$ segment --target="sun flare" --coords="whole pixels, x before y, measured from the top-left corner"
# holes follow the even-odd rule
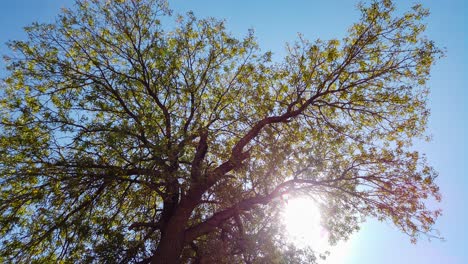
[[[350,244],[346,242],[341,242],[336,246],[331,247],[328,242],[328,233],[321,223],[321,213],[319,207],[312,199],[300,197],[288,199],[285,205],[282,216],[288,237],[292,243],[299,247],[304,247],[309,246],[318,254],[322,254],[329,250],[332,253],[323,261],[318,263],[329,264],[342,263],[345,261],[346,253],[349,250]]]
[[[292,241],[300,246],[310,246],[315,249],[323,247],[327,242],[327,235],[326,230],[322,227],[320,210],[313,200],[305,198],[294,198],[287,201],[283,214],[283,220],[286,227],[287,234]]]

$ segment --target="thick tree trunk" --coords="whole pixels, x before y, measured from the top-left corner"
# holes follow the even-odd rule
[[[151,261],[151,263],[156,264],[178,264],[180,261],[180,256],[184,247],[184,241],[185,239],[184,234],[187,223],[193,208],[189,208],[179,207],[174,214],[169,220],[165,226],[163,233],[158,245],[156,252]]]
[[[151,264],[176,264],[180,263],[180,257],[185,244],[185,231],[189,219],[193,210],[197,205],[203,193],[204,189],[197,186],[181,202],[165,226],[162,235],[155,253],[151,260]]]
[[[182,252],[184,245],[184,235],[185,223],[188,221],[181,221],[171,221],[168,225],[164,235],[162,236],[158,246],[156,252],[151,261],[152,264],[176,264],[180,263],[180,256]]]

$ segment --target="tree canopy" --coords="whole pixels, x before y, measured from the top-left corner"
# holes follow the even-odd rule
[[[8,74],[4,77],[0,90],[0,262],[27,263],[289,263],[314,262],[312,255],[285,242],[281,224],[276,220],[284,197],[294,195],[310,195],[320,205],[323,225],[329,230],[331,242],[348,237],[367,216],[389,221],[413,240],[432,233],[432,227],[440,211],[427,206],[428,202],[440,199],[434,170],[412,146],[414,139],[423,138],[429,113],[427,81],[433,62],[443,54],[424,34],[424,19],[429,12],[418,4],[405,13],[398,13],[390,0],[384,0],[358,5],[362,15],[343,39],[308,41],[302,38],[287,46],[287,54],[282,61],[272,61],[272,54],[260,50],[251,31],[243,38],[236,38],[216,19],[197,19],[191,12],[170,22],[171,11],[164,0],[77,0],[74,9],[64,9],[53,24],[33,24],[26,28],[27,40],[8,42],[14,54],[5,58]]]

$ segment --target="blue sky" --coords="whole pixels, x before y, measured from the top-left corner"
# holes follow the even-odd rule
[[[413,246],[407,238],[389,224],[381,223],[371,220],[364,224],[361,231],[353,236],[347,244],[348,251],[343,264],[363,263],[468,263],[468,253],[466,249],[468,214],[468,159],[466,134],[468,136],[468,92],[467,88],[468,80],[467,62],[468,58],[468,31],[467,26],[468,2],[461,0],[427,0],[422,3],[432,11],[428,23],[427,36],[447,50],[446,57],[439,61],[433,69],[430,84],[431,90],[430,101],[431,115],[428,132],[434,139],[428,143],[419,143],[414,147],[426,153],[430,162],[439,172],[438,182],[443,196],[442,206],[444,213],[436,227],[445,238],[445,241],[434,240],[430,242],[424,239]],[[203,0],[192,1],[182,0],[174,0],[169,4],[178,14],[192,9],[198,17],[212,16],[225,19],[229,30],[240,36],[246,33],[249,28],[254,29],[260,45],[264,51],[270,50],[275,53],[275,58],[280,58],[284,53],[285,43],[295,41],[299,32],[309,40],[336,38],[344,36],[348,27],[357,20],[358,14],[354,7],[357,1],[341,0],[293,0],[285,1],[273,0],[227,1]],[[44,22],[52,22],[62,6],[72,7],[72,0],[3,0],[0,6],[0,53],[4,54],[7,50],[4,44],[7,40],[24,39],[23,27],[35,21]],[[400,0],[399,6],[402,11],[409,5]]]

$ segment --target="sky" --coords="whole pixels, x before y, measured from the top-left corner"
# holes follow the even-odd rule
[[[415,264],[450,263],[468,263],[468,251],[466,247],[468,235],[468,174],[467,134],[468,130],[468,73],[466,63],[468,59],[468,30],[467,26],[468,0],[428,0],[420,2],[432,12],[427,21],[427,36],[446,50],[446,56],[437,62],[431,73],[431,79],[428,85],[431,89],[430,100],[431,115],[427,132],[433,137],[431,142],[419,142],[414,147],[426,154],[429,161],[439,173],[438,181],[444,201],[439,205],[443,210],[443,215],[439,220],[436,227],[444,238],[444,241],[422,239],[415,245],[411,244],[408,238],[389,224],[370,220],[363,224],[361,231],[353,235],[349,241],[343,244],[346,251],[337,263],[351,264],[364,263],[411,263]],[[345,0],[290,0],[286,1],[274,0],[228,0],[224,1],[208,0],[172,0],[169,5],[177,13],[184,13],[192,9],[197,17],[214,17],[226,20],[227,29],[237,36],[245,35],[249,29],[253,29],[263,51],[272,51],[277,60],[285,54],[285,43],[297,40],[300,32],[308,40],[338,38],[345,36],[347,28],[358,19],[359,15],[355,8],[357,1]],[[23,27],[33,22],[52,22],[61,7],[71,7],[74,0],[0,0],[0,54],[4,54],[8,51],[4,43],[9,40],[24,39]],[[402,12],[409,7],[412,1],[398,1],[397,5]],[[0,62],[0,75],[4,74],[3,66]]]

